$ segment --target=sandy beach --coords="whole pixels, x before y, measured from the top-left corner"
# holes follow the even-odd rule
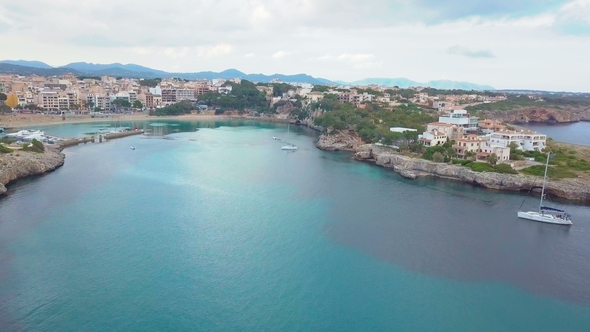
[[[104,122],[110,122],[114,120],[129,121],[154,120],[197,120],[218,119],[241,118],[241,116],[211,115],[205,115],[189,114],[185,115],[164,117],[150,116],[142,114],[109,115],[109,117],[91,117],[88,115],[76,115],[66,116],[65,119],[58,115],[24,114],[18,114],[14,115],[0,115],[0,127],[4,127],[8,130],[43,125],[49,125],[69,123]]]

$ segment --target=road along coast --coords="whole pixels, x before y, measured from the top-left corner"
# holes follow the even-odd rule
[[[339,133],[335,135],[321,135],[316,146],[321,149],[328,150],[352,151],[356,160],[372,162],[380,166],[392,169],[403,177],[413,179],[422,176],[431,176],[455,180],[490,189],[510,191],[528,191],[532,188],[540,186],[542,179],[537,177],[520,174],[507,174],[488,172],[476,172],[464,166],[435,162],[418,158],[402,155],[392,148],[379,146],[372,144],[364,144],[357,138],[344,133]],[[557,180],[547,180],[546,193],[572,201],[590,202],[590,181],[582,178],[568,178]]]

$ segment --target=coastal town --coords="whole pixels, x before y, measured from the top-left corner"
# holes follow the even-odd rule
[[[7,152],[29,146],[35,139],[47,144],[59,143],[63,138],[46,136],[41,132],[29,129],[38,124],[106,120],[121,116],[145,120],[151,116],[238,117],[255,119],[259,121],[287,122],[307,126],[323,132],[317,145],[319,149],[359,151],[359,147],[367,143],[376,148],[388,148],[403,155],[439,163],[453,163],[455,167],[467,167],[476,172],[519,173],[539,176],[539,168],[549,141],[546,135],[490,118],[479,118],[479,110],[513,100],[513,95],[491,91],[440,90],[426,87],[401,88],[376,85],[357,86],[337,85],[318,85],[274,79],[269,82],[250,82],[239,78],[186,80],[173,78],[157,79],[141,79],[106,76],[100,77],[79,77],[72,74],[47,77],[40,76],[0,75],[0,130],[12,131],[0,143]],[[518,94],[518,99],[541,104],[546,97],[532,94]],[[587,173],[569,173],[564,177],[587,176]],[[84,142],[100,140],[97,136],[79,139]],[[361,160],[371,159],[361,152]],[[127,135],[111,132],[118,137]]]

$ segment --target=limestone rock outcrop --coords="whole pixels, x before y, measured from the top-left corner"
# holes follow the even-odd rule
[[[577,108],[567,107],[560,109],[541,107],[526,107],[508,111],[482,111],[483,117],[491,118],[497,120],[507,123],[526,123],[530,122],[541,123],[565,123],[583,121],[590,121],[590,108]]]
[[[354,159],[374,162],[378,165],[392,169],[407,178],[415,178],[419,176],[432,176],[456,180],[492,189],[518,191],[528,191],[534,186],[541,186],[540,178],[519,174],[505,174],[489,172],[475,172],[468,168],[463,166],[434,162],[402,155],[388,148],[368,144],[357,147]],[[546,193],[572,200],[590,202],[590,182],[582,179],[563,179],[556,181],[551,180],[547,182]]]
[[[327,135],[321,135],[316,145],[319,149],[333,151],[355,151],[359,146],[363,144],[362,140],[356,133],[352,132],[339,131],[335,131]]]
[[[56,169],[64,164],[65,156],[60,149],[54,149],[46,148],[45,152],[41,153],[17,151],[9,154],[4,154],[0,155],[0,195],[4,194],[7,190],[5,185],[17,179],[35,175],[39,175]]]

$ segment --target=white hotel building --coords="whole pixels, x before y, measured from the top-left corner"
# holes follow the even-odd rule
[[[519,131],[521,132],[506,130],[501,131],[496,131],[490,135],[490,144],[508,147],[511,143],[515,143],[521,149],[527,151],[539,151],[543,150],[546,146],[546,135],[541,134],[533,131]]]

